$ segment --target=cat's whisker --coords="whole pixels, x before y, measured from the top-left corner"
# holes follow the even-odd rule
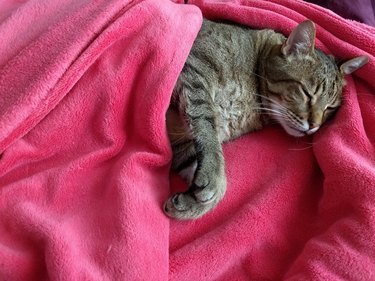
[[[274,117],[276,118],[272,118],[269,120],[275,120],[275,122],[276,124],[280,122],[277,122],[277,118],[276,117],[283,118],[281,119],[287,120],[285,116],[274,112],[264,112],[262,113],[261,114],[273,117]]]
[[[289,118],[287,113],[285,112],[280,111],[272,109],[265,108],[263,109],[267,112],[264,112],[264,113],[273,117],[279,117],[286,121],[287,121],[291,118]],[[279,123],[278,121],[277,123]]]
[[[268,81],[267,78],[264,77],[254,72],[251,72],[252,74],[256,76],[265,80],[266,81]]]
[[[264,95],[256,93],[253,93],[253,95],[261,97],[266,99],[269,100],[273,101],[274,100]]]
[[[258,113],[262,115],[268,115],[266,116],[270,115],[282,117],[284,117],[284,116],[276,114],[276,113],[262,112]]]
[[[312,144],[311,146],[306,147],[302,148],[290,148],[287,150],[292,151],[302,151],[307,150],[313,148]]]
[[[254,95],[258,96],[265,99],[275,105],[276,105],[285,110],[289,110],[289,109],[280,103],[279,103],[275,100],[266,96],[262,95],[263,94],[258,94],[254,93]]]
[[[290,149],[293,150],[305,150],[311,147],[312,148],[320,143],[320,141],[316,141],[312,142],[306,141],[302,139],[296,139],[296,144],[301,144],[301,145],[305,144],[309,146],[302,148]]]
[[[169,135],[178,136],[184,136],[185,134],[185,132],[169,132]]]
[[[174,134],[170,132],[169,131],[169,135],[172,135],[181,136],[177,138],[172,141],[171,140],[172,144],[179,144],[179,143],[184,141],[186,137],[186,135],[184,134]]]
[[[287,121],[288,120],[285,116],[281,115],[277,115],[276,113],[267,113],[270,115],[276,117],[280,117],[284,120]],[[276,123],[278,123],[280,122],[276,122],[278,121],[276,120],[275,119]]]
[[[272,101],[271,104],[273,104],[277,106],[278,108],[284,112],[290,112],[290,109],[281,104],[274,101]]]
[[[181,141],[185,138],[186,134],[181,133],[183,134],[169,132],[168,134],[173,137],[176,137],[175,141],[177,142]]]
[[[270,113],[271,115],[271,112],[276,115],[286,117],[288,116],[286,115],[282,112],[277,110],[263,107],[253,107],[252,109],[260,110],[264,111],[268,111],[265,113]]]

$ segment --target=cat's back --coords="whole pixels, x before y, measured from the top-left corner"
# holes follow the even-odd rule
[[[189,59],[194,60],[194,58],[205,60],[211,64],[215,63],[217,67],[235,65],[240,66],[239,62],[246,60],[248,60],[252,53],[245,52],[245,49],[249,46],[253,44],[254,36],[254,30],[229,23],[215,22],[207,20],[203,20],[202,26],[192,47],[190,54]]]

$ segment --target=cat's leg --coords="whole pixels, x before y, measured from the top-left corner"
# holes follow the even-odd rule
[[[164,207],[165,212],[170,216],[180,219],[187,219],[198,218],[213,208],[221,199],[225,193],[226,185],[226,181],[224,169],[224,160],[221,145],[219,141],[216,123],[217,122],[214,107],[210,101],[211,97],[203,91],[199,90],[192,92],[185,88],[183,93],[180,97],[183,101],[185,115],[193,135],[193,139],[197,162],[197,165],[193,181],[188,190],[183,193],[178,193],[168,199]]]

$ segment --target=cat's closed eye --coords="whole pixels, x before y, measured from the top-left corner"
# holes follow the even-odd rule
[[[306,96],[309,101],[312,99],[312,95],[303,87],[302,88],[302,93]]]

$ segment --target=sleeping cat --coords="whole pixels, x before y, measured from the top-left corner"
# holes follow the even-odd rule
[[[204,20],[201,28],[174,89],[170,106],[167,115],[167,126],[173,152],[172,167],[184,177],[190,186],[186,192],[175,194],[166,201],[164,208],[166,215],[179,219],[189,219],[198,218],[213,208],[223,198],[226,188],[226,178],[224,170],[224,160],[221,144],[249,132],[260,129],[271,119],[276,120],[288,134],[298,137],[315,133],[329,117],[333,115],[341,104],[344,76],[363,66],[368,60],[366,56],[357,57],[338,66],[332,57],[326,55],[314,46],[315,34],[315,27],[312,21],[308,20],[301,23],[294,29],[288,38],[272,30],[252,30],[247,27]]]

